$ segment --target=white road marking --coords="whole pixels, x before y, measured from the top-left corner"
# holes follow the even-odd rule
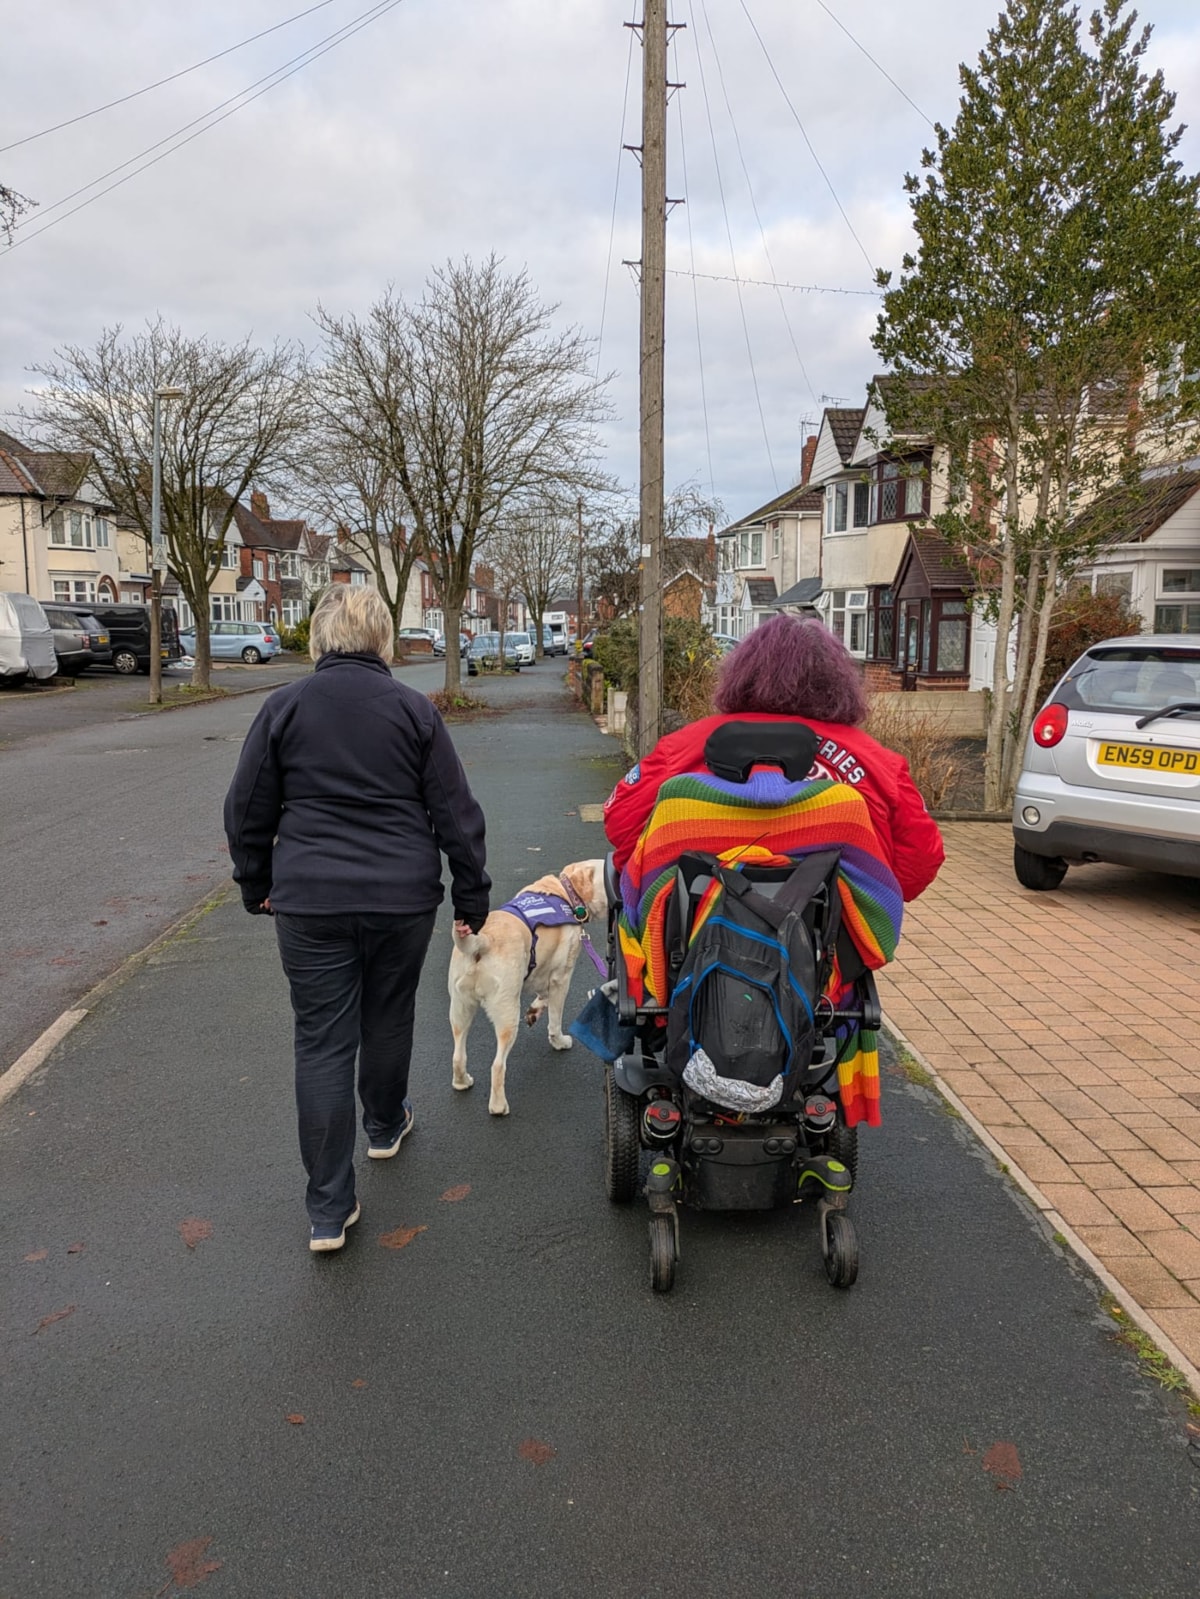
[[[2,1104],[20,1088],[58,1045],[88,1013],[87,1009],[75,1008],[64,1011],[0,1077],[0,1104]]]

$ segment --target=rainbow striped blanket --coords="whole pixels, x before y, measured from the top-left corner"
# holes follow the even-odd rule
[[[757,769],[745,784],[726,781],[706,771],[678,776],[663,783],[653,812],[622,873],[618,935],[631,995],[640,1003],[666,1003],[669,983],[663,924],[675,883],[675,868],[680,855],[690,850],[710,854],[729,866],[786,864],[834,847],[841,850],[838,879],[842,921],[866,967],[875,971],[893,958],[902,927],[903,899],[899,885],[883,858],[864,798],[848,785],[825,779],[789,783],[777,769]],[[838,1071],[840,1096],[848,1125],[881,1121],[877,1034],[860,1028],[844,1039]],[[692,928],[693,938],[718,901],[723,889],[714,883],[701,901]],[[835,1002],[847,988],[836,964],[828,992]]]

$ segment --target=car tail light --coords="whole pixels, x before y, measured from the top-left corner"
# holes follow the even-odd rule
[[[1032,731],[1035,742],[1041,747],[1048,748],[1056,746],[1064,738],[1068,724],[1068,710],[1064,705],[1057,703],[1050,703],[1040,711],[1034,721]]]

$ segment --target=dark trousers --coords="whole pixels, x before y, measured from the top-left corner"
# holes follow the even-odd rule
[[[419,914],[276,915],[274,921],[283,966],[289,982],[295,1021],[295,1080],[301,1155],[308,1176],[307,1207],[312,1222],[340,1224],[351,1213],[355,1200],[353,1162],[355,1143],[355,1060],[367,1137],[394,1134],[403,1120],[412,1048],[416,989],[437,913],[432,911]]]

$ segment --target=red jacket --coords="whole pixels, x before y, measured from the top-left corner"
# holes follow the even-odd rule
[[[933,880],[945,858],[941,835],[911,778],[905,758],[879,744],[861,729],[807,718],[787,718],[759,713],[709,716],[661,739],[651,753],[618,782],[605,805],[605,829],[619,869],[625,863],[653,810],[661,784],[672,776],[704,769],[704,748],[710,732],[727,721],[805,721],[822,740],[811,775],[850,783],[864,798],[886,859],[899,882],[906,901],[915,899]]]

